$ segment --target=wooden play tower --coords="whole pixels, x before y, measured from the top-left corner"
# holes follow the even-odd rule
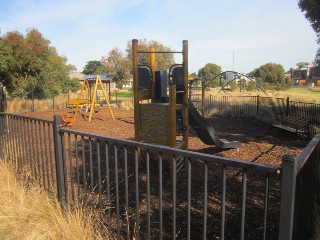
[[[184,40],[182,43],[182,51],[178,52],[173,52],[157,51],[153,48],[148,51],[139,51],[138,40],[132,39],[133,63],[133,77],[134,101],[135,140],[139,141],[164,145],[175,148],[188,149],[188,59],[188,41]],[[182,64],[176,64],[171,66],[169,70],[162,70],[156,69],[155,58],[156,54],[165,54],[168,53],[175,53],[182,54],[183,58]],[[150,65],[143,65],[139,64],[139,53],[150,54]]]

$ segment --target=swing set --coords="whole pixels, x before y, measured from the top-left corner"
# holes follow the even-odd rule
[[[104,75],[87,75],[82,78],[83,82],[82,87],[80,91],[78,99],[70,99],[67,105],[75,107],[74,116],[66,116],[66,115],[62,117],[62,122],[67,126],[71,127],[75,120],[76,114],[80,112],[81,109],[85,108],[85,112],[88,113],[89,111],[88,121],[91,122],[94,112],[98,112],[101,105],[101,100],[106,102],[109,112],[113,120],[115,119],[108,99],[106,90],[107,86],[110,82],[111,79]],[[98,96],[97,95],[98,90],[102,91],[103,95],[102,99],[97,100]],[[107,84],[105,89],[103,83]]]

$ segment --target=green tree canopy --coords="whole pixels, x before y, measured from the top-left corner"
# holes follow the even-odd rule
[[[299,69],[305,68],[311,65],[309,62],[300,62],[296,64]]]
[[[219,65],[212,63],[207,63],[203,68],[199,69],[198,74],[199,77],[205,79],[205,84],[210,87],[216,87],[220,86],[220,78],[219,74],[221,73],[221,68]]]
[[[280,64],[271,63],[267,63],[257,68],[250,73],[250,75],[256,78],[259,83],[263,83],[266,88],[270,87],[273,88],[281,88],[285,86],[286,86],[286,82],[285,73],[283,66]]]
[[[102,61],[94,60],[92,60],[87,62],[82,72],[85,74],[89,75],[90,74],[109,74],[109,70],[106,64]]]
[[[56,49],[49,45],[50,41],[44,38],[40,32],[35,29],[28,29],[25,36],[16,31],[6,33],[0,40],[0,54],[1,58],[0,67],[0,76],[10,94],[19,94],[24,97],[28,92],[33,91],[44,93],[50,91],[57,93],[63,90],[63,87],[67,85],[70,80],[67,73],[74,67],[71,65],[66,65],[67,59],[58,55]]]
[[[132,79],[132,42],[128,41],[126,50],[124,54],[118,47],[111,50],[107,55],[102,58],[102,60],[109,70],[109,72],[113,79],[117,84],[118,87],[121,88],[123,84]],[[152,46],[158,51],[173,51],[173,50],[156,41],[148,41],[145,39],[141,39],[143,40],[139,40],[139,47],[138,45],[140,51],[149,51]],[[175,63],[174,59],[173,54],[168,53],[164,54],[156,54],[156,61],[157,69],[169,69],[169,67]],[[139,54],[139,64],[150,64],[150,54]]]
[[[310,22],[313,29],[316,33],[318,38],[317,41],[319,45],[320,43],[320,1],[318,0],[298,0],[298,5],[301,10],[305,15],[305,16],[309,21]],[[316,56],[314,61],[314,65],[318,67],[317,71],[320,76],[320,46],[316,52]]]
[[[110,70],[110,73],[113,79],[116,83],[118,88],[122,89],[122,85],[132,78],[131,71],[132,66],[132,62],[129,58],[124,55],[119,48],[114,48],[109,52],[107,56],[103,58],[105,63]]]
[[[175,51],[168,47],[159,42],[154,40],[148,41],[145,39],[139,39],[138,42],[138,47],[139,51],[150,51],[151,46],[152,47],[157,51],[168,51],[166,52]],[[169,69],[174,63],[175,65],[174,54],[172,53],[165,53],[163,54],[156,54],[156,70],[162,70]],[[144,54],[139,54],[139,64],[150,64],[150,54],[148,53],[142,53]],[[128,41],[127,43],[126,56],[130,59],[132,59],[132,41]]]

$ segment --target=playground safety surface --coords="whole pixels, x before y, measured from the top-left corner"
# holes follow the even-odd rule
[[[189,150],[242,160],[262,163],[267,165],[280,166],[282,156],[287,153],[298,155],[309,142],[307,139],[297,138],[293,135],[288,135],[286,132],[270,133],[269,128],[269,123],[254,119],[244,119],[228,117],[218,117],[206,118],[221,138],[230,141],[238,141],[242,143],[242,147],[239,150],[235,149],[223,150],[216,147],[207,145],[201,142],[193,130],[190,128],[189,146]],[[101,108],[99,112],[94,114],[91,122],[88,121],[88,115],[83,111],[76,115],[76,119],[72,127],[73,129],[117,138],[134,140],[134,126],[133,109],[128,110],[116,107],[113,107],[112,110],[116,120],[112,120],[110,114],[106,108]],[[25,115],[51,120],[55,114],[62,115],[73,115],[73,109],[56,109],[52,110],[30,112],[22,113]]]

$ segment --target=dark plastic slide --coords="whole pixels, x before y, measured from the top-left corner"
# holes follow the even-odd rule
[[[228,141],[224,139],[220,139],[215,131],[211,125],[200,115],[195,107],[192,102],[189,102],[188,106],[189,112],[189,124],[195,131],[202,142],[208,145],[215,145],[220,148],[227,149],[235,148],[239,148],[241,147],[241,143],[236,141],[228,142]]]

